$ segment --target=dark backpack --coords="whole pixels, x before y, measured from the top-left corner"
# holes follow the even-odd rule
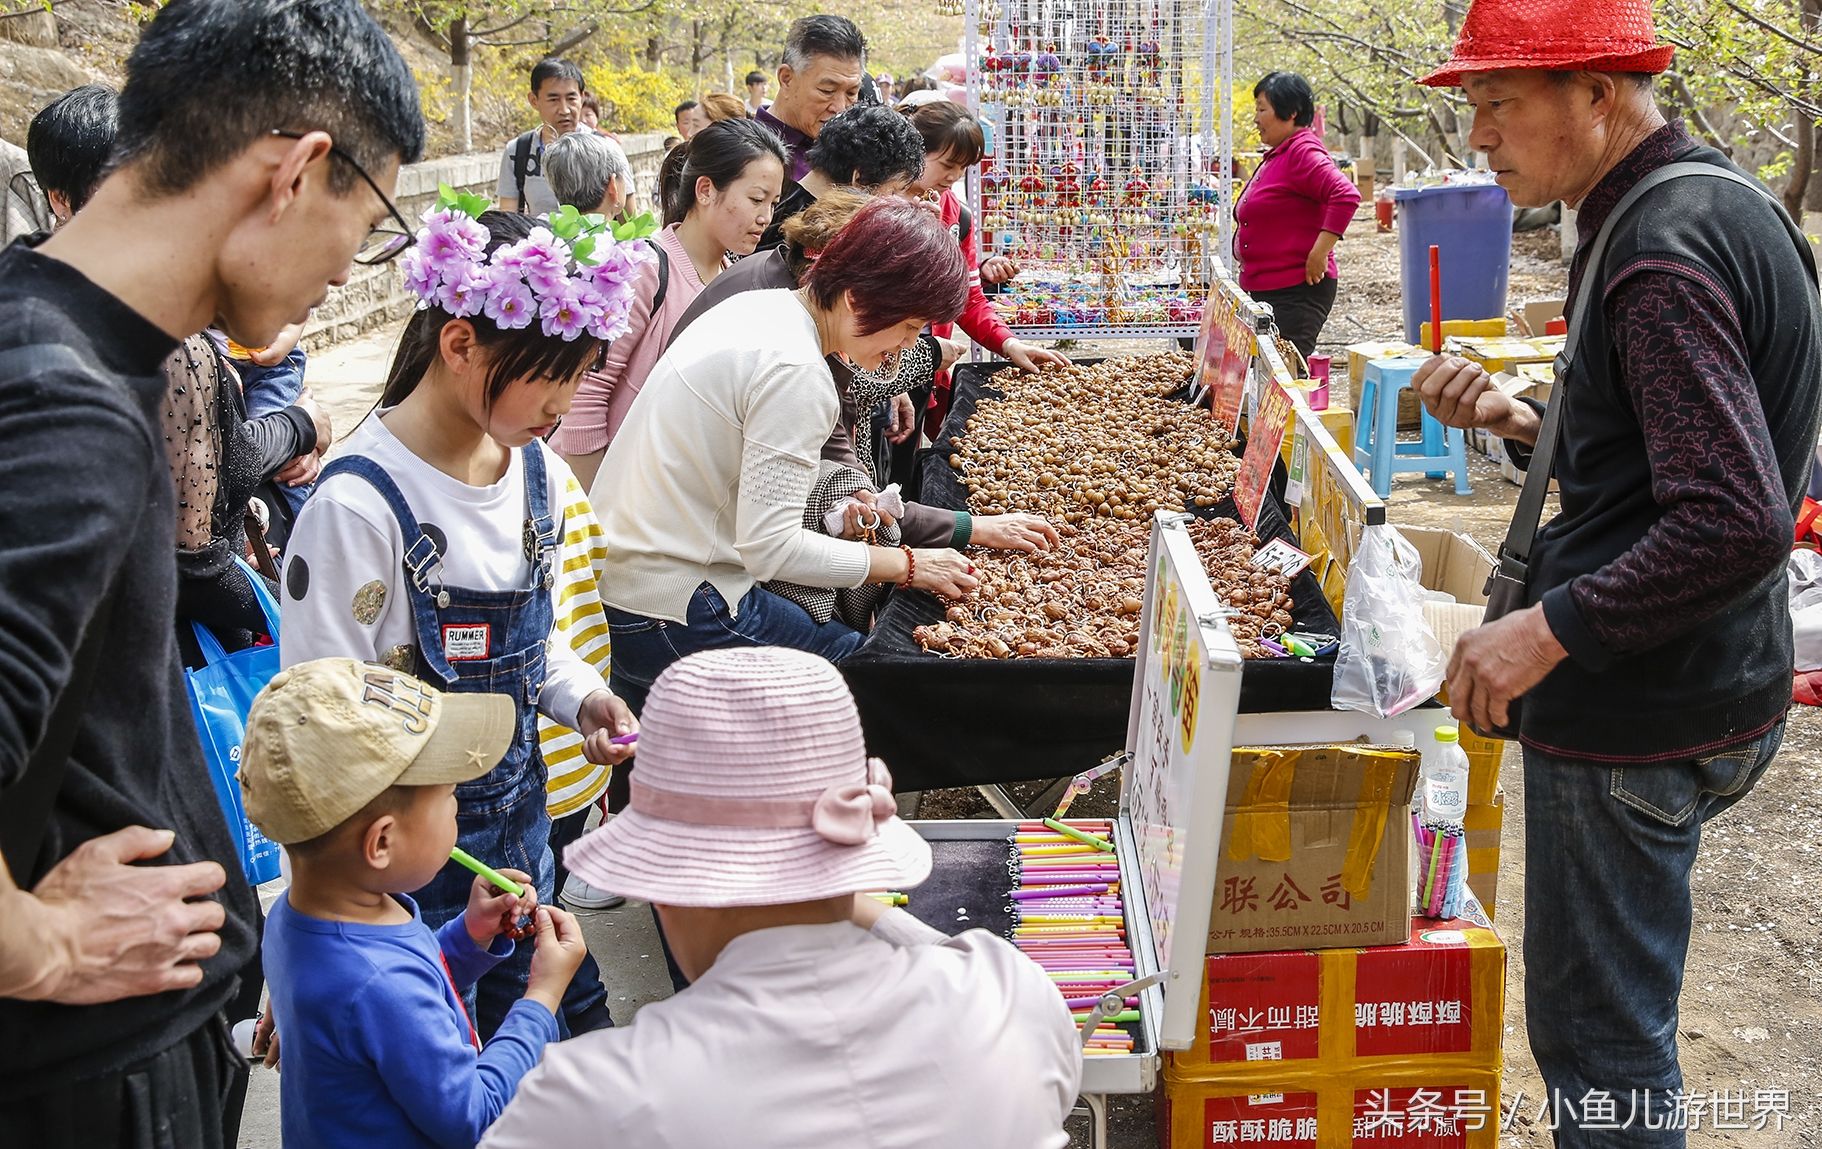
[[[533,167],[533,149],[540,130],[536,129],[518,136],[513,145],[513,172],[517,191],[518,211],[522,214],[530,214],[526,200],[526,181],[529,175],[539,174]]]
[[[669,257],[667,251],[654,239],[648,237],[645,241],[657,255],[658,271],[658,286],[651,305],[652,312],[656,314],[662,305],[668,290],[669,270]]]

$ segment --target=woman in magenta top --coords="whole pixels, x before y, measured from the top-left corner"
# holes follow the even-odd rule
[[[750,254],[769,223],[782,189],[786,154],[777,137],[750,120],[727,120],[710,125],[676,150],[684,151],[678,186],[664,189],[666,227],[652,237],[662,259],[643,268],[629,317],[630,330],[607,348],[601,367],[584,375],[568,413],[548,441],[570,466],[585,490],[591,488],[603,456],[668,342],[673,328],[698,294],[727,267],[727,253]]]
[[[1255,123],[1266,148],[1265,157],[1236,205],[1234,253],[1240,265],[1240,287],[1257,301],[1272,305],[1280,333],[1306,357],[1311,355],[1336,298],[1338,269],[1332,250],[1345,231],[1362,197],[1354,184],[1340,171],[1312,125],[1315,112],[1313,92],[1304,77],[1291,73],[1273,71],[1255,85]]]

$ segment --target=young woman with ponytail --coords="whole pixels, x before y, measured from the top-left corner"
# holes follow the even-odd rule
[[[550,440],[586,488],[591,486],[604,454],[670,337],[674,325],[698,294],[728,267],[728,255],[751,254],[765,231],[782,189],[786,155],[779,138],[753,120],[727,120],[711,124],[667,155],[660,180],[666,226],[651,239],[660,259],[644,268],[635,286],[628,331],[608,345],[603,365],[585,375],[567,417]]]

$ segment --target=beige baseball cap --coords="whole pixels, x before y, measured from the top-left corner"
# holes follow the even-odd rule
[[[405,673],[348,658],[327,658],[298,664],[279,673],[257,696],[250,711],[238,777],[247,817],[274,842],[288,844],[310,840],[342,824],[390,786],[468,782],[489,772],[504,755],[517,731],[513,699],[501,694],[444,693]]]

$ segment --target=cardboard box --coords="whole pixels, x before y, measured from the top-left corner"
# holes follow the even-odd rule
[[[1160,1143],[1170,1149],[1198,1149],[1231,1144],[1491,1147],[1497,1124],[1507,955],[1497,933],[1469,922],[1412,921],[1405,945],[1353,949],[1210,956],[1205,966],[1201,1005],[1208,1020],[1191,1049],[1166,1055]]]
[[[1545,334],[1547,325],[1550,320],[1565,316],[1566,300],[1561,298],[1530,301],[1513,310],[1514,322],[1523,334],[1531,336],[1541,336]]]
[[[1495,917],[1503,832],[1504,794],[1495,777],[1493,794],[1490,801],[1483,803],[1471,801],[1463,820],[1469,864],[1468,885],[1485,910],[1490,919]]]
[[[1224,850],[1217,870],[1207,948],[1210,954],[1247,953],[1290,948],[1396,944],[1408,936],[1410,811],[1420,757],[1411,749],[1348,745],[1238,748],[1234,751],[1224,818]]]
[[[1498,1144],[1500,1073],[1461,1070],[1437,1075],[1416,1084],[1395,1084],[1374,1073],[1308,1079],[1289,1086],[1260,1085],[1256,1094],[1203,1082],[1166,1080],[1158,1111],[1159,1145],[1167,1149],[1217,1149],[1249,1143],[1281,1149],[1347,1147],[1351,1149],[1493,1149]]]
[[[1549,366],[1564,347],[1564,337],[1543,336],[1532,338],[1501,337],[1467,337],[1447,340],[1446,349],[1481,364],[1490,373],[1517,373],[1520,367]]]

